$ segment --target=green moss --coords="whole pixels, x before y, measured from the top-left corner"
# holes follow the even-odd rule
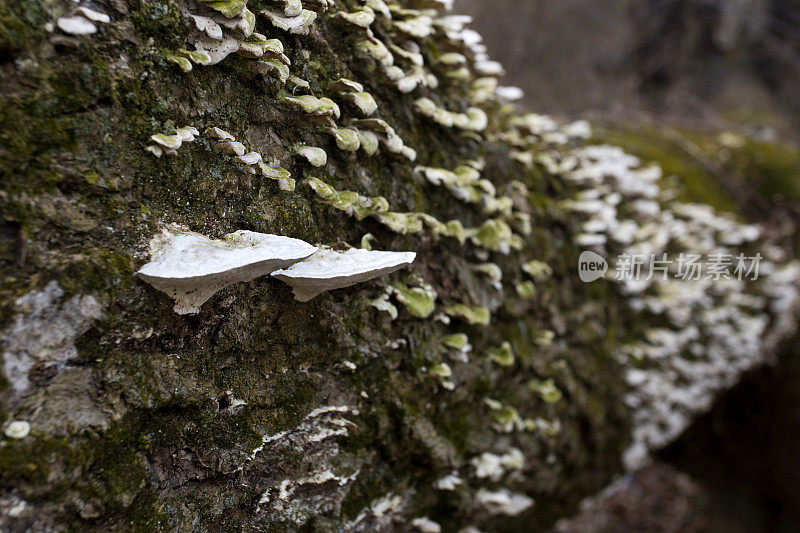
[[[22,0],[13,2],[3,2],[0,6],[0,55],[25,50],[33,46],[35,42],[43,37],[45,33],[43,27],[48,18],[44,8],[43,2],[36,0]]]
[[[741,209],[729,192],[724,189],[718,176],[700,161],[676,143],[674,135],[670,135],[668,128],[661,128],[639,125],[624,125],[596,129],[592,142],[609,144],[622,147],[626,151],[642,159],[644,163],[653,162],[660,164],[665,177],[678,176],[682,187],[678,190],[679,199],[688,202],[700,202],[709,204],[719,210],[735,213],[741,213]]]
[[[753,188],[769,203],[776,204],[786,200],[796,201],[800,199],[800,150],[793,146],[779,141],[760,141],[744,136],[738,136],[733,134],[709,136],[687,134],[708,156],[714,158],[730,176],[746,188]]]
[[[131,20],[139,34],[155,39],[157,44],[165,48],[174,49],[182,46],[188,29],[183,25],[180,9],[177,3],[162,1],[155,1],[138,4],[139,8],[131,14]]]

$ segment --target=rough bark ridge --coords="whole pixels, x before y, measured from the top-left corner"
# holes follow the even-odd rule
[[[657,170],[610,147],[579,147],[589,133],[584,123],[561,127],[543,116],[517,114],[508,103],[516,91],[496,88],[501,67],[485,57],[478,35],[464,28],[465,20],[445,15],[446,0],[402,2],[206,0],[73,2],[25,0],[0,3],[0,150],[2,399],[5,435],[0,443],[0,524],[10,530],[331,530],[364,531],[479,527],[491,531],[546,527],[623,469],[622,453],[632,468],[679,434],[695,414],[792,332],[798,270],[752,228],[701,206],[678,204]],[[196,315],[176,316],[169,298],[133,276],[148,259],[148,241],[170,223],[213,237],[243,229],[324,243],[418,252],[412,269],[299,303],[284,284],[267,276],[221,289]],[[726,280],[581,283],[575,271],[581,247],[603,252],[762,252],[770,275],[755,283]],[[299,144],[324,148],[325,161],[297,156]]]

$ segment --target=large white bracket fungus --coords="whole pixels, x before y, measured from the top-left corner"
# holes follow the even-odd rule
[[[352,249],[345,251],[338,251],[327,248],[321,248],[309,258],[286,269],[273,272],[273,276],[292,286],[296,300],[303,302],[308,301],[323,292],[349,286],[393,272],[413,262],[417,254],[412,252],[369,251],[362,249]]]
[[[169,295],[175,302],[174,311],[179,314],[195,314],[199,312],[200,306],[223,287],[241,281],[249,281],[255,278],[289,266],[312,255],[317,248],[299,239],[241,230],[227,235],[223,240],[214,240],[193,232],[168,229],[152,239],[150,245],[152,261],[142,267],[136,274],[157,289]]]

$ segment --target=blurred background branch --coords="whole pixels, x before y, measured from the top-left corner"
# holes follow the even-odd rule
[[[474,25],[484,36],[492,56],[504,63],[508,72],[505,82],[525,88],[528,108],[569,117],[588,116],[597,120],[655,120],[669,124],[737,129],[762,140],[781,138],[797,140],[800,109],[800,0],[457,0],[457,9],[475,17]]]

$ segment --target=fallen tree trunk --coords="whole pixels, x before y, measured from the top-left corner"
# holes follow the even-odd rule
[[[415,1],[401,7],[373,2],[251,2],[228,0],[219,2],[112,2],[82,6],[27,1],[1,6],[2,93],[2,319],[4,439],[0,445],[1,523],[10,530],[395,530],[475,527],[492,531],[547,527],[624,470],[646,462],[649,451],[669,443],[746,369],[763,362],[775,345],[793,331],[798,269],[752,228],[707,208],[676,202],[656,170],[612,147],[584,147],[589,127],[582,122],[563,127],[539,115],[520,115],[508,104],[516,91],[496,88],[501,67],[486,58],[478,36],[439,11],[446,1]],[[268,275],[218,288],[194,315],[173,312],[173,300],[134,275],[153,255],[164,228],[216,238],[240,230],[287,236],[342,251],[350,246],[417,253],[411,268],[298,302],[284,283]],[[616,279],[614,256],[668,252],[763,256],[761,280],[737,279],[731,263],[728,279]],[[604,280],[581,282],[577,258],[589,248],[612,264]]]

